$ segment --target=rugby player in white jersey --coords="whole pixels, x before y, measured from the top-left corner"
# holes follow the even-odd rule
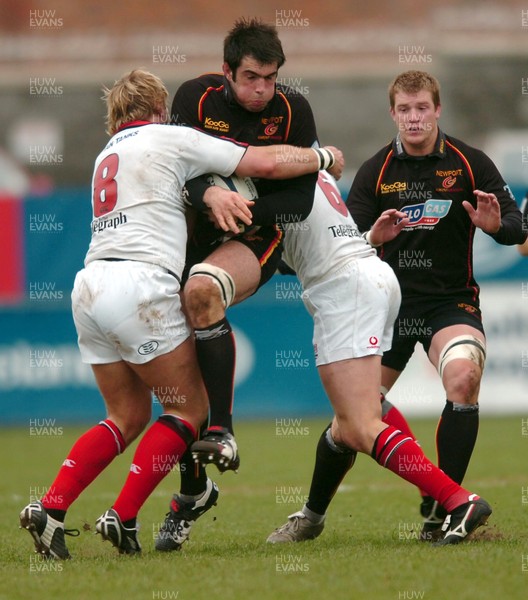
[[[108,132],[112,137],[96,160],[92,185],[92,238],[85,260],[85,267],[77,274],[72,295],[73,313],[82,360],[91,365],[107,411],[107,418],[84,434],[74,445],[51,486],[40,501],[30,503],[20,514],[20,525],[31,533],[37,552],[53,558],[65,559],[71,557],[64,542],[66,511],[83,490],[141,433],[151,419],[152,393],[163,406],[163,415],[150,427],[137,447],[127,480],[114,505],[97,520],[96,530],[122,553],[135,554],[142,550],[137,538],[136,515],[152,491],[179,460],[207,416],[208,402],[179,295],[181,274],[184,266],[187,234],[182,188],[186,180],[207,173],[275,178],[289,178],[319,170],[321,156],[313,150],[279,146],[257,148],[213,137],[188,127],[167,126],[167,90],[159,78],[143,70],[133,70],[105,91]],[[239,233],[237,221],[250,224],[249,202],[234,192],[230,201],[214,214],[223,230]],[[330,150],[337,161],[342,163],[342,154],[336,149]]]
[[[318,452],[324,452],[325,444],[332,449],[335,460],[345,460],[351,468],[357,451],[368,454],[380,464],[426,492],[444,506],[451,515],[451,524],[439,545],[458,543],[484,522],[492,511],[487,502],[459,486],[426,458],[414,439],[382,421],[380,399],[381,371],[381,354],[390,348],[394,322],[399,310],[401,296],[398,282],[390,266],[378,258],[375,250],[360,234],[330,175],[320,172],[312,211],[304,222],[285,227],[283,259],[297,274],[303,288],[303,301],[314,322],[313,344],[318,371],[335,413],[334,419],[319,441]],[[315,514],[305,505],[302,510],[290,516],[287,523],[273,532],[267,540],[272,543],[300,541],[317,537],[324,526],[324,516]],[[391,209],[383,212],[374,227],[377,239],[388,241],[394,238],[409,221],[405,213]]]

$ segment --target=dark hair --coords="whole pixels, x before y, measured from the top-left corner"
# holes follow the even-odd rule
[[[276,28],[255,18],[248,20],[243,18],[236,21],[233,27],[229,32],[224,41],[224,60],[229,66],[235,79],[236,71],[244,57],[250,56],[260,63],[265,64],[277,63],[277,68],[281,67],[286,60]]]

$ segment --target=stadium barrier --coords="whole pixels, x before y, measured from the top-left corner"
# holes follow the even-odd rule
[[[104,408],[89,366],[81,364],[70,307],[70,293],[76,271],[80,268],[89,240],[90,207],[88,189],[57,192],[45,199],[24,199],[21,239],[24,269],[22,299],[15,303],[6,303],[0,310],[0,425],[29,425],[50,418],[56,423],[94,421],[104,415]],[[331,411],[317,374],[311,345],[312,323],[302,304],[300,285],[295,277],[276,275],[256,295],[230,310],[230,319],[235,329],[237,344],[237,365],[235,407],[237,419],[267,418],[276,420],[329,415]],[[516,248],[499,246],[484,234],[476,234],[476,272],[482,288],[482,305],[488,340],[488,353],[480,400],[483,414],[527,413],[528,353],[528,261],[517,253]],[[391,393],[391,400],[410,416],[438,415],[444,402],[444,393],[436,374],[419,348]],[[153,396],[153,415],[161,412],[157,399]]]

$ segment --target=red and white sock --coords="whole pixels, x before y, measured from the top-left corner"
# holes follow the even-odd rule
[[[381,394],[382,410],[382,421],[388,425],[392,426],[409,436],[419,445],[419,444],[407,421],[402,413],[391,403],[387,400],[383,394]],[[426,497],[427,493],[423,490],[419,489],[420,493],[422,497]]]
[[[471,493],[460,486],[452,480],[429,460],[412,437],[390,425],[377,436],[372,452],[372,457],[379,463],[407,481],[415,485],[439,502],[448,512],[452,512],[455,508],[468,501]]]

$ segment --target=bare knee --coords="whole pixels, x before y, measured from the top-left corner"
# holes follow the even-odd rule
[[[145,429],[149,423],[151,418],[151,408],[150,405],[148,409],[140,410],[134,410],[124,415],[109,414],[108,417],[119,429],[124,439],[127,446],[131,444]]]
[[[196,392],[192,399],[193,400],[183,397],[180,405],[168,404],[164,404],[164,413],[183,419],[189,423],[198,431],[203,423],[207,421],[209,410],[208,399],[204,387],[202,392],[201,390]]]
[[[190,411],[186,411],[178,413],[177,416],[181,417],[191,424],[198,433],[202,424],[207,421],[208,415],[209,414],[207,401],[199,406],[195,405]]]
[[[451,369],[444,374],[445,389],[449,400],[463,404],[475,404],[478,400],[478,396],[482,372],[480,368],[475,364],[468,361],[468,364],[455,366]]]
[[[337,445],[345,446],[353,450],[367,454],[370,454],[377,434],[374,434],[373,430],[366,424],[357,424],[343,423],[337,424],[335,418],[332,427],[332,438]]]
[[[196,328],[202,328],[217,322],[225,316],[225,311],[221,296],[217,286],[209,279],[205,277],[192,277],[188,281],[184,289],[184,294],[186,310],[192,326]]]

